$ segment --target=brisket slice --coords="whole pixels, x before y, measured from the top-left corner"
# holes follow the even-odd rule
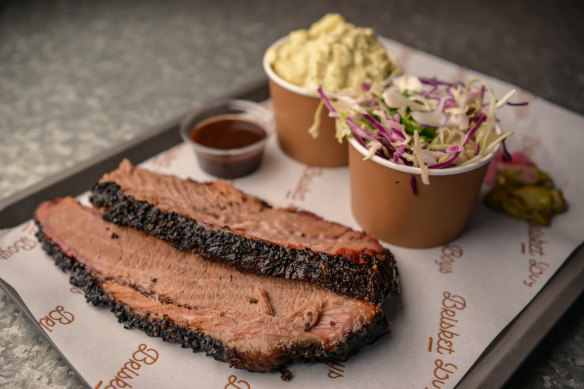
[[[103,209],[103,218],[112,222],[146,231],[164,240],[170,241],[178,249],[191,251],[211,260],[229,263],[241,271],[290,279],[309,281],[341,294],[380,303],[387,294],[399,294],[398,272],[393,255],[371,236],[351,229],[343,225],[324,220],[312,213],[291,209],[275,208],[258,198],[244,193],[223,182],[200,183],[171,176],[154,173],[131,165],[129,161],[124,160],[117,170],[105,175],[93,188],[91,199],[93,204]]]
[[[38,236],[46,250],[62,270],[71,272],[70,283],[83,288],[87,300],[96,305],[109,305],[119,320],[128,328],[137,327],[148,335],[161,337],[166,341],[179,343],[196,351],[204,351],[218,360],[229,362],[230,366],[256,371],[282,370],[288,364],[298,362],[345,360],[362,346],[373,342],[388,332],[388,323],[380,305],[336,294],[311,283],[240,272],[225,263],[204,260],[200,255],[175,249],[168,243],[131,228],[117,226],[103,220],[95,209],[84,207],[71,197],[41,204],[34,215],[39,229]]]

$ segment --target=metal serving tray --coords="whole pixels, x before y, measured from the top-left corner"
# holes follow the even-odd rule
[[[461,389],[480,388],[497,388],[503,386],[515,371],[584,290],[584,245],[580,245],[570,256],[538,294],[508,326],[493,341],[459,383],[456,387]],[[123,157],[128,158],[137,164],[181,142],[178,129],[184,114],[176,118],[149,130],[131,140],[110,149],[106,152],[40,182],[5,199],[0,202],[0,229],[13,227],[30,219],[38,204],[47,199],[70,195],[77,195],[86,191],[106,172],[115,169]],[[256,101],[264,101],[270,97],[267,82],[263,80],[235,92],[224,98],[238,98]],[[56,350],[58,349],[40,328],[25,304],[12,287],[0,279],[0,284]]]

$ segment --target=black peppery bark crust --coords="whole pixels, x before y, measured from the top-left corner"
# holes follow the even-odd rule
[[[371,344],[389,332],[389,323],[382,311],[360,330],[350,333],[332,349],[327,349],[317,344],[300,344],[289,347],[280,351],[278,355],[272,358],[260,358],[256,355],[228,347],[222,342],[200,332],[186,328],[166,318],[159,319],[137,314],[128,306],[117,301],[100,287],[102,282],[97,279],[87,270],[85,265],[74,258],[68,256],[53,242],[43,233],[41,224],[36,223],[39,230],[36,235],[46,253],[52,257],[56,265],[65,272],[70,274],[70,283],[82,289],[87,301],[96,306],[107,306],[127,329],[138,328],[150,337],[158,337],[167,342],[180,344],[184,348],[190,348],[195,352],[203,352],[217,360],[229,363],[230,367],[252,371],[263,372],[281,371],[283,380],[289,380],[291,375],[287,368],[290,364],[301,363],[346,361],[350,356],[356,354],[361,347]]]
[[[130,196],[125,195],[118,184],[114,182],[104,182],[94,185],[90,201],[95,205],[106,210],[102,214],[103,219],[122,226],[128,226],[148,232],[161,239],[172,242],[173,246],[181,250],[189,250],[207,259],[229,263],[241,271],[309,282],[320,285],[334,292],[380,304],[387,295],[398,295],[400,289],[398,272],[394,257],[386,248],[381,258],[363,253],[361,257],[366,263],[357,264],[341,256],[315,252],[309,249],[294,249],[242,236],[232,232],[226,227],[210,226],[178,213],[164,211],[145,201],[140,201]]]

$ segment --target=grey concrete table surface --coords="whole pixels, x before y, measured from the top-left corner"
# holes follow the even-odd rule
[[[372,27],[381,35],[516,85],[528,92],[584,115],[584,37],[583,8],[578,1],[394,1],[390,0],[294,1],[100,1],[0,1],[0,200],[51,175],[87,159],[164,121],[265,77],[261,65],[262,54],[270,43],[294,29],[307,27],[328,12],[339,12],[356,25]],[[0,291],[0,388],[74,388],[82,386],[80,381],[4,292]],[[584,327],[583,302],[581,297],[506,385],[510,388],[584,388]]]

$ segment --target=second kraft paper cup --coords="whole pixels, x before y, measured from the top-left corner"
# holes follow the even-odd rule
[[[390,244],[412,248],[424,248],[442,245],[455,239],[463,232],[468,223],[473,207],[477,201],[481,186],[489,164],[496,152],[487,155],[476,163],[466,166],[441,169],[429,169],[430,185],[424,185],[421,180],[421,169],[397,164],[377,156],[364,160],[367,150],[353,138],[350,139],[349,158],[351,205],[353,215],[363,230]],[[411,181],[413,176],[418,194],[414,194]]]

